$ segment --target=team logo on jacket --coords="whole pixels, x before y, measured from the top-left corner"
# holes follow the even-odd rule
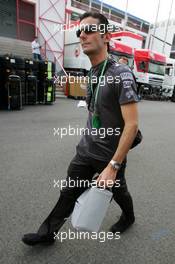
[[[131,72],[124,72],[120,73],[120,76],[123,81],[126,80],[133,80],[133,76]]]

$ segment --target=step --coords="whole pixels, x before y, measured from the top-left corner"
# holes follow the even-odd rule
[[[0,54],[2,55],[7,54],[11,54],[15,56],[19,56],[23,58],[32,58],[32,53],[31,42],[20,40],[14,39],[12,38],[0,37]]]
[[[57,91],[55,93],[56,98],[65,98],[66,100],[67,96],[65,96],[65,94],[63,92]]]
[[[61,88],[56,87],[56,91],[61,92],[65,93],[64,92],[64,90],[65,89]]]

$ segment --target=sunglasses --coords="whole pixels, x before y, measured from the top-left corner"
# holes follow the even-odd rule
[[[89,34],[94,33],[98,31],[99,31],[98,25],[85,25],[87,26],[82,26],[81,28],[76,31],[76,36],[79,38],[81,34],[82,30],[85,34]]]

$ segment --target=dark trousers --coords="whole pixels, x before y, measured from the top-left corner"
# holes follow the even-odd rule
[[[88,157],[88,158],[83,157],[76,154],[72,160],[68,168],[66,181],[70,183],[70,180],[74,180],[77,184],[77,186],[72,187],[68,183],[60,192],[60,196],[55,206],[49,215],[42,224],[37,232],[41,235],[45,235],[50,234],[59,230],[66,220],[71,214],[73,210],[75,203],[77,199],[88,187],[80,184],[80,180],[85,182],[89,181],[91,182],[93,177],[95,173],[101,173],[106,166],[107,166],[108,162],[96,160]],[[120,179],[120,187],[117,187],[116,184],[112,187],[113,198],[117,203],[127,218],[133,217],[134,214],[133,209],[133,204],[131,196],[128,191],[125,177],[126,159],[122,164],[122,166],[118,172],[116,179]]]
[[[33,60],[42,60],[42,58],[40,54],[33,53]]]

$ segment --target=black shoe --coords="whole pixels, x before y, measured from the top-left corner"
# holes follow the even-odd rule
[[[135,221],[135,219],[134,215],[128,219],[123,215],[125,214],[122,214],[118,222],[117,222],[113,225],[111,226],[110,231],[110,232],[114,233],[118,232],[122,233],[126,231]]]
[[[27,245],[33,246],[39,244],[51,245],[52,244],[55,242],[54,236],[53,234],[49,235],[46,235],[42,236],[37,233],[28,233],[30,234],[25,234],[22,238],[23,243],[25,243]]]

